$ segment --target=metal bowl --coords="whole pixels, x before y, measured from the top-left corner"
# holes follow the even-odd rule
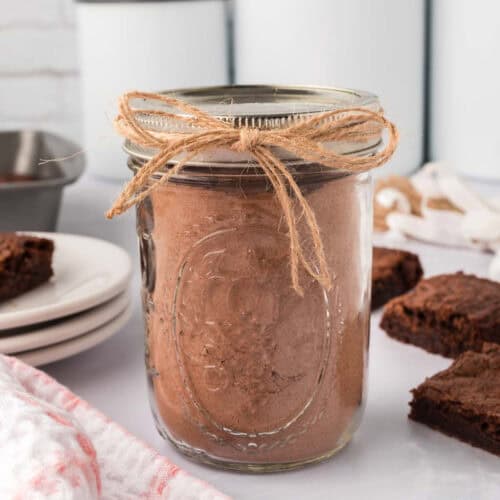
[[[39,131],[9,131],[0,133],[0,231],[14,231],[27,230],[52,231],[56,228],[62,196],[63,187],[76,181],[84,170],[84,154],[72,155],[79,150],[77,145],[57,135]],[[69,157],[66,159],[44,163],[43,160]]]

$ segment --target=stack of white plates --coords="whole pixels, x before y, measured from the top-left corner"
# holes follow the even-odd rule
[[[53,262],[54,275],[51,281],[23,295],[0,304],[0,353],[13,355],[34,366],[45,364],[65,358],[90,348],[104,341],[122,328],[130,317],[131,309],[128,291],[131,274],[131,263],[128,254],[122,249],[108,242],[88,237],[54,233],[30,233],[54,240],[55,248]]]

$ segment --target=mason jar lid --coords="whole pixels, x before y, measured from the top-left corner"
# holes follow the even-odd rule
[[[321,113],[338,110],[345,110],[346,115],[354,108],[360,108],[375,112],[382,111],[378,98],[371,93],[349,89],[308,86],[234,85],[173,90],[160,93],[183,101],[195,106],[214,117],[237,128],[248,127],[267,130],[285,128]],[[174,108],[156,100],[137,98],[130,101],[133,108],[139,110],[136,119],[141,126],[149,131],[179,133],[194,133],[202,130],[181,120],[176,120],[174,116],[189,116]],[[235,163],[253,161],[251,154],[236,152],[228,149],[219,148],[203,152],[189,164],[202,165],[208,163],[212,166],[231,166]],[[326,148],[331,149],[340,154],[352,154],[367,155],[375,151],[382,141],[382,137],[370,135],[365,140],[353,142],[345,141],[323,144]],[[143,160],[148,160],[154,156],[157,151],[152,148],[146,148],[126,139],[123,149],[133,157]],[[289,161],[301,161],[285,151],[276,148],[272,150],[282,159]],[[153,110],[159,110],[175,115],[168,118],[148,113]],[[328,119],[338,119],[341,114]]]

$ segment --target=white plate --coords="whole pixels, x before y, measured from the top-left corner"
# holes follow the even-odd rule
[[[11,354],[41,348],[71,339],[89,332],[107,323],[124,311],[130,301],[129,294],[125,292],[103,304],[74,315],[57,320],[49,322],[11,330],[0,331],[0,353]]]
[[[14,328],[51,320],[86,310],[110,299],[125,290],[131,275],[131,261],[127,253],[118,246],[105,241],[83,236],[54,233],[28,233],[38,236],[52,239],[55,244],[53,261],[54,275],[51,281],[16,298],[0,304],[0,330]]]
[[[26,363],[33,366],[39,366],[61,360],[89,349],[101,343],[116,333],[127,323],[131,316],[132,312],[132,307],[130,304],[119,316],[102,326],[88,333],[72,339],[47,347],[33,350],[16,354],[16,357]]]

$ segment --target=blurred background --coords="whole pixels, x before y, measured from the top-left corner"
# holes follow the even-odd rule
[[[33,128],[56,132],[85,145],[89,170],[105,177],[126,178],[119,138],[115,137],[110,124],[116,109],[116,98],[121,92],[136,88],[148,90],[235,83],[317,84],[358,88],[379,94],[387,113],[399,126],[402,137],[398,154],[385,169],[403,175],[414,171],[427,160],[449,160],[459,172],[475,178],[500,179],[496,156],[497,115],[500,78],[497,55],[500,48],[500,3],[495,0],[168,0],[149,1],[89,0],[3,0],[0,21],[0,128],[5,129]]]
[[[0,122],[2,129],[43,128],[62,133],[74,139],[81,139],[82,129],[81,125],[80,72],[77,57],[77,43],[75,6],[71,0],[1,0],[2,14],[0,18]]]

